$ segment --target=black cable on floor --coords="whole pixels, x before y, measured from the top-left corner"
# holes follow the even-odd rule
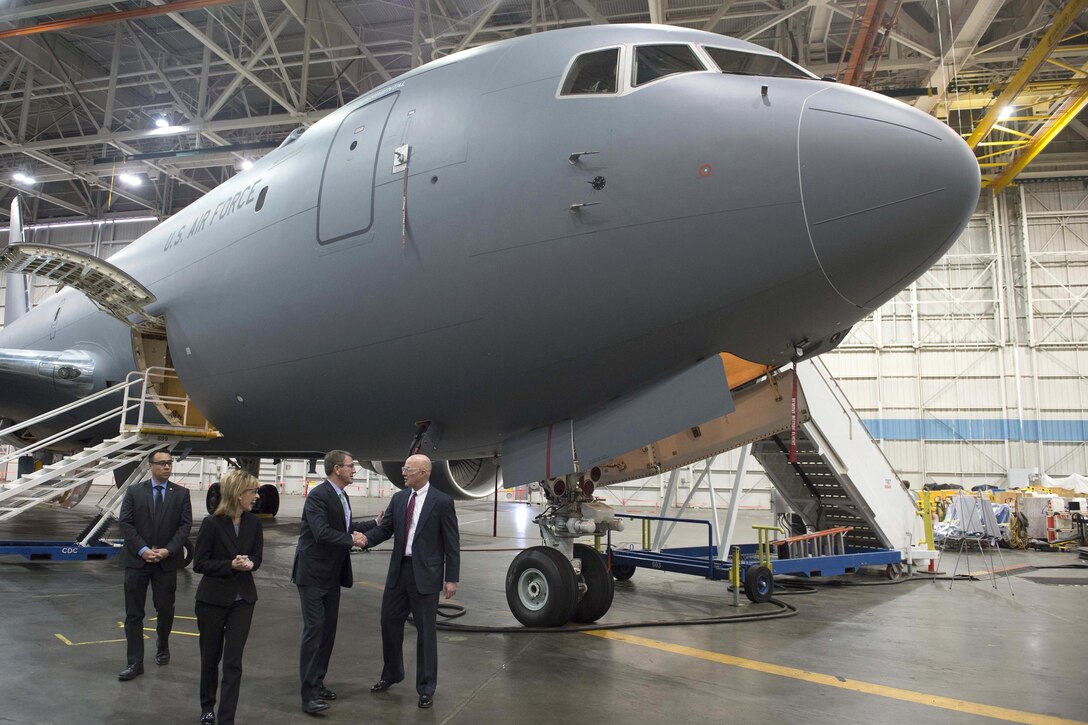
[[[798,610],[789,604],[772,598],[767,602],[778,607],[778,611],[749,614],[729,615],[689,619],[652,620],[632,622],[602,623],[567,625],[556,627],[499,626],[463,625],[440,621],[436,624],[439,629],[461,632],[484,633],[511,633],[558,634],[576,632],[646,627],[708,625],[713,624],[729,624],[791,617],[797,614]],[[444,606],[460,609],[459,613],[453,616],[462,616],[467,609],[463,606],[448,603]]]
[[[973,575],[963,574],[954,576],[945,576],[921,574],[915,574],[910,576],[906,576],[893,580],[866,582],[839,580],[833,580],[821,582],[814,581],[809,583],[810,586],[817,587],[836,586],[851,587],[881,586],[902,584],[910,582],[927,581],[979,581],[983,580]]]

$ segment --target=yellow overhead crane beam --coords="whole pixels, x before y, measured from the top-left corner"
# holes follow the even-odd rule
[[[991,106],[968,139],[968,145],[973,149],[990,132],[997,121],[1002,110],[1011,103],[1027,84],[1031,76],[1046,60],[1063,39],[1065,34],[1080,14],[1088,5],[1088,0],[1069,0],[1053,19],[1051,26],[1039,43],[1030,53],[1022,66],[1010,80],[1005,89]]]
[[[1073,120],[1088,103],[1088,80],[1080,83],[1076,92],[1064,101],[1057,114],[1044,123],[1026,146],[1020,150],[1018,154],[999,176],[983,184],[996,191],[1003,189],[1034,159],[1067,124]]]

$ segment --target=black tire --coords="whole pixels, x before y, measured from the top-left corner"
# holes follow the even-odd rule
[[[613,601],[615,588],[615,584],[604,557],[592,547],[585,544],[574,544],[573,551],[575,557],[582,560],[582,579],[588,588],[571,615],[570,621],[581,623],[595,622],[607,613]]]
[[[206,495],[206,506],[208,515],[212,515],[218,506],[221,498],[219,483],[213,483],[209,488]]]
[[[888,564],[886,567],[885,573],[888,579],[892,581],[898,580],[904,576],[905,570],[904,565],[900,563],[898,564]]]
[[[259,499],[253,510],[255,513],[264,514],[273,517],[278,513],[280,502],[278,488],[274,485],[270,484],[260,485],[258,492]]]
[[[195,554],[195,545],[191,540],[186,540],[183,544],[183,557],[182,568],[188,567],[191,563]]]
[[[773,576],[770,570],[762,565],[749,567],[746,573],[744,583],[744,592],[748,599],[755,603],[761,603],[769,601],[772,597],[774,588]]]
[[[627,581],[631,579],[635,573],[636,567],[632,565],[613,563],[611,571],[615,580],[620,581]]]
[[[506,576],[506,594],[509,608],[516,619],[526,627],[557,627],[569,621],[578,601],[579,591],[573,567],[566,557],[554,549],[542,546],[535,546],[521,552],[511,563]]]

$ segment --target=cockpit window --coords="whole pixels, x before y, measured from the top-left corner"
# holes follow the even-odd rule
[[[703,64],[699,61],[691,47],[684,45],[653,45],[636,47],[633,85],[636,87],[669,75],[680,73],[705,70]]]
[[[574,60],[562,86],[561,95],[606,94],[616,93],[617,89],[619,48],[583,53]]]
[[[782,58],[770,55],[758,54],[712,47],[704,47],[714,62],[718,65],[722,72],[727,74],[750,75],[789,78],[813,79],[813,76]]]

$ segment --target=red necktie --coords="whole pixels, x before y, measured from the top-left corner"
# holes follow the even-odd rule
[[[410,533],[417,493],[413,492],[408,503],[405,525],[405,537],[409,536]]]

